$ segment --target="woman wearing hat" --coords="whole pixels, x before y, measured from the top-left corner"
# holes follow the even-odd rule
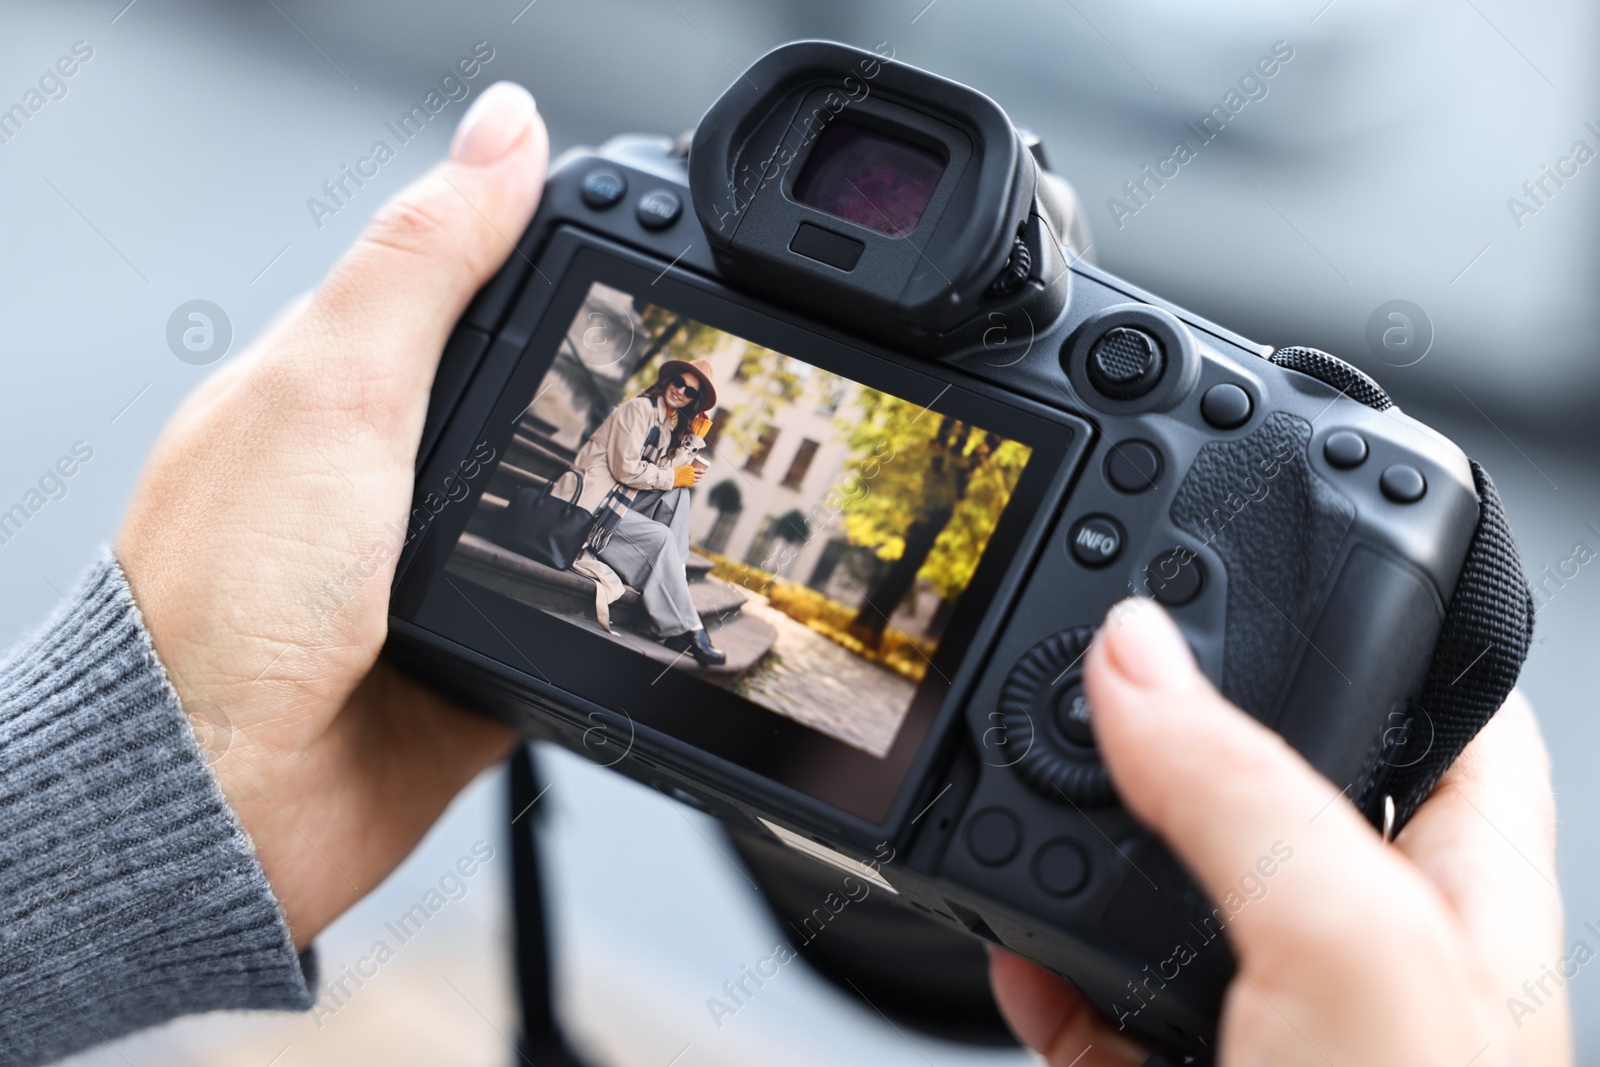
[[[702,666],[721,665],[727,656],[712,645],[692,601],[685,567],[689,553],[690,489],[704,474],[692,461],[702,448],[716,399],[709,361],[672,360],[662,363],[655,385],[614,409],[577,453],[573,466],[583,477],[583,491],[577,503],[596,516],[586,547],[630,585],[638,589],[657,637],[672,650],[689,653]]]

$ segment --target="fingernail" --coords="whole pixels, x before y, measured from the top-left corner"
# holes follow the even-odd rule
[[[1145,689],[1174,689],[1186,687],[1192,680],[1197,668],[1188,643],[1168,614],[1153,601],[1143,598],[1130,598],[1113,606],[1100,632],[1110,665],[1130,683]]]
[[[471,106],[462,120],[451,148],[451,160],[474,166],[487,166],[503,160],[512,148],[527,132],[538,110],[533,97],[522,85],[502,80],[485,89]]]

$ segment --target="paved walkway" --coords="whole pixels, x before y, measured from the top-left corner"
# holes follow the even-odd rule
[[[915,692],[916,684],[891,670],[864,659],[770,606],[765,597],[753,596],[743,606],[743,614],[764,620],[776,629],[778,637],[772,651],[738,682],[733,690],[753,702],[882,758],[889,750]]]

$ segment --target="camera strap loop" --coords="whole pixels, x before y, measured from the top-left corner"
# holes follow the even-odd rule
[[[1430,730],[1409,729],[1404,743],[1385,760],[1394,768],[1387,780],[1371,779],[1359,806],[1375,817],[1374,806],[1390,795],[1397,810],[1392,825],[1396,832],[1409,820],[1456,757],[1501,706],[1513,687],[1531,645],[1535,607],[1512,530],[1492,479],[1478,462],[1469,460],[1480,504],[1478,523],[1444,619],[1414,718],[1426,718]]]

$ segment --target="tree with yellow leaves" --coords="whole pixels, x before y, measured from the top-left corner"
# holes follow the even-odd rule
[[[845,467],[852,488],[841,495],[844,532],[852,544],[870,548],[888,564],[867,590],[853,630],[864,641],[877,644],[892,614],[919,578],[927,580],[947,602],[953,602],[967,587],[1032,451],[1027,446],[922,406],[868,388],[858,396],[860,418],[850,426],[847,438],[851,453]]]

